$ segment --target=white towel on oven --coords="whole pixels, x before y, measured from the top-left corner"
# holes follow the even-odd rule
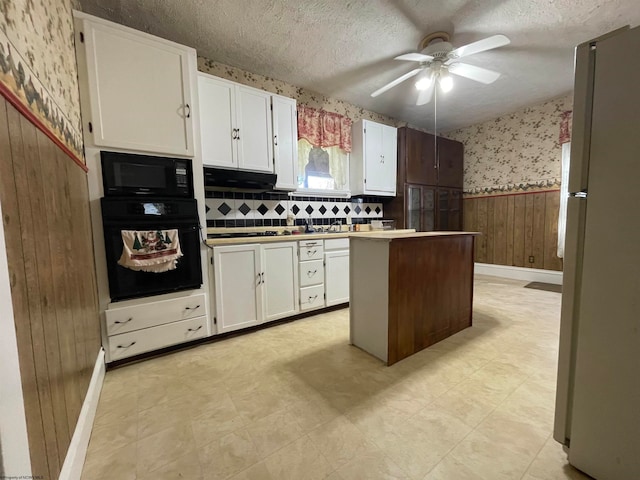
[[[183,256],[180,246],[177,228],[167,230],[140,231],[132,230],[122,230],[123,249],[122,254],[117,263],[132,270],[159,273],[175,269],[179,258]]]

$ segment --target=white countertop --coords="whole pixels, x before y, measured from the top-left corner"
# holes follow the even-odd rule
[[[389,233],[383,233],[383,231],[350,232],[316,233],[268,236],[247,237],[225,238],[214,238],[206,240],[207,245],[211,246],[234,245],[240,244],[277,242],[298,241],[339,238],[352,237],[364,237],[380,235],[388,235],[392,234],[401,235],[416,233],[414,229],[399,229],[397,230],[386,231]],[[433,232],[422,232],[425,233],[435,233]],[[451,232],[454,233],[461,233],[459,232]]]

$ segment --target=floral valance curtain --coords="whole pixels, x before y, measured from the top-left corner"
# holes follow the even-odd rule
[[[567,143],[571,141],[571,129],[572,111],[564,111],[561,115],[561,119],[559,139],[559,143],[561,144]]]
[[[352,120],[345,116],[335,113],[316,109],[302,105],[298,105],[297,109],[298,113],[298,138],[307,140],[311,144],[316,147],[332,147],[337,146],[346,152],[350,152],[352,147],[352,141],[351,132]]]

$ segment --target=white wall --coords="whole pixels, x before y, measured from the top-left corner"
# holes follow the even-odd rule
[[[2,222],[0,222],[0,442],[2,450],[2,460],[4,468],[4,478],[27,476],[31,476],[31,470],[28,441],[21,381],[18,359],[17,344],[13,313],[6,253],[6,247]],[[0,205],[0,218],[2,218],[2,211]]]

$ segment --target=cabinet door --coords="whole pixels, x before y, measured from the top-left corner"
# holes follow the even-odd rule
[[[298,295],[298,273],[297,242],[292,242],[282,243],[266,244],[262,246],[262,253],[263,269],[262,280],[264,308],[264,320],[268,321],[296,314],[299,310]]]
[[[325,284],[326,306],[329,306],[349,302],[349,250],[325,252]]]
[[[260,245],[245,245],[221,247],[214,247],[214,260],[215,304],[218,333],[223,333],[256,325],[262,323],[262,303]]]
[[[198,74],[199,111],[200,119],[200,139],[202,147],[202,159],[204,165],[232,168],[238,168],[235,135],[234,129],[236,124],[235,111],[235,87],[233,83],[213,78],[204,74]]]
[[[463,144],[459,142],[444,138],[438,137],[438,186],[457,188],[463,188]]]
[[[437,180],[436,157],[434,136],[426,133],[411,129],[406,129],[405,141],[405,168],[406,182],[427,185],[437,185]]]
[[[269,93],[242,86],[236,86],[236,125],[238,130],[236,134],[239,164],[239,168],[246,170],[273,172],[273,157],[271,115],[271,97]]]
[[[422,188],[414,185],[407,185],[405,188],[405,197],[406,201],[405,206],[406,210],[405,215],[406,220],[405,224],[405,228],[410,229],[414,229],[417,231],[422,231],[421,226],[421,215],[422,193]]]
[[[383,166],[383,150],[382,146],[383,138],[383,125],[373,122],[363,121],[364,135],[364,161],[365,191],[379,191],[383,189],[385,185],[384,171]]]
[[[436,189],[434,188],[426,186],[422,188],[421,219],[421,231],[433,231],[439,229],[436,224]]]
[[[285,190],[297,190],[298,182],[297,176],[298,164],[297,131],[296,101],[291,99],[276,96],[272,96],[273,133],[274,155],[274,166],[277,176],[276,189]]]
[[[381,173],[383,180],[380,190],[384,192],[388,192],[395,195],[396,191],[397,159],[397,129],[389,126],[383,126],[382,131],[382,153],[383,159]]]
[[[438,191],[438,219],[437,224],[438,230],[461,231],[462,229],[462,189],[446,189],[440,188]]]
[[[91,126],[93,142],[98,147],[111,147],[174,155],[193,156],[193,138],[191,93],[190,88],[191,65],[195,60],[195,51],[141,33],[137,34],[106,25],[85,20],[83,24],[91,114]]]

